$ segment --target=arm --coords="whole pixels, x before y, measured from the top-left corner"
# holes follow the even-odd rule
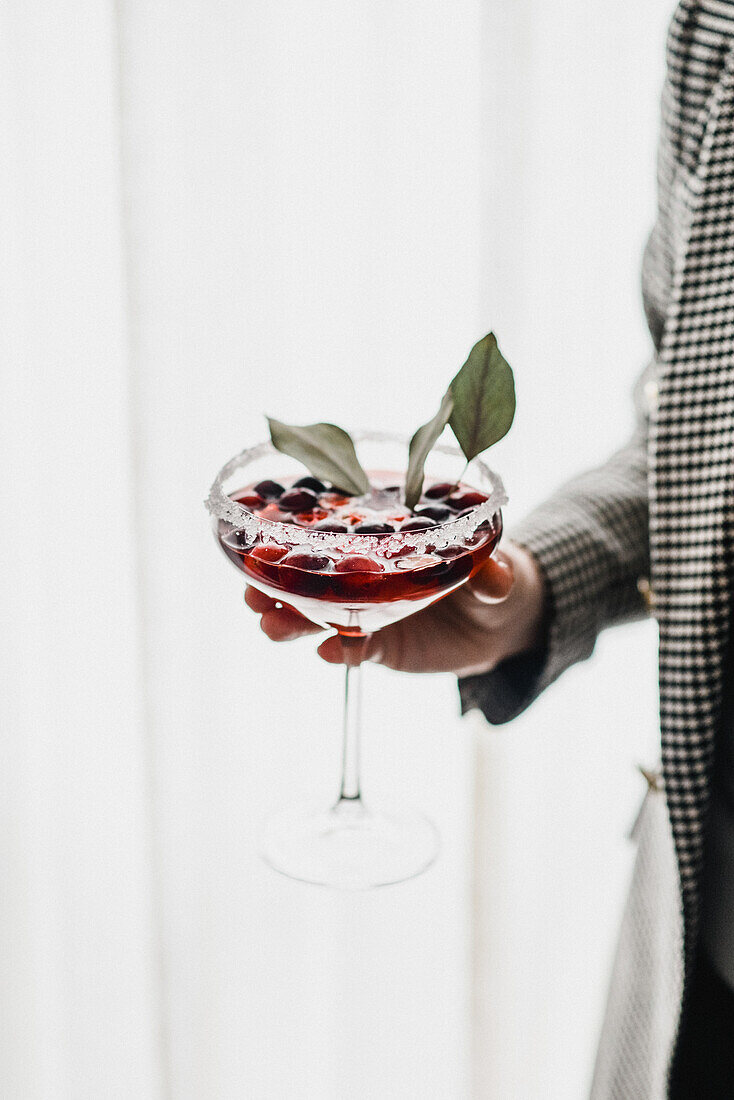
[[[646,417],[640,404],[640,418],[632,441],[602,468],[576,479],[529,516],[506,545],[465,585],[421,611],[380,630],[368,639],[364,657],[393,669],[415,673],[452,672],[459,676],[464,710],[478,706],[493,724],[509,720],[522,710],[569,665],[590,655],[599,631],[612,623],[643,616],[646,606],[636,584],[648,568]],[[249,587],[245,596],[249,607],[261,616],[261,626],[267,637],[280,642],[323,631],[289,607]],[[342,663],[346,659],[339,637],[329,636],[317,649],[328,663]],[[636,391],[641,398],[645,377]]]
[[[649,573],[648,492],[647,481],[647,388],[655,376],[652,363],[635,388],[637,423],[631,442],[601,467],[575,478],[529,515],[511,534],[511,540],[531,553],[543,577],[545,589],[545,626],[541,644],[532,651],[505,660],[492,671],[459,679],[462,709],[480,708],[492,724],[507,722],[522,711],[569,666],[591,656],[598,634],[607,626],[643,617],[648,609],[637,583]]]

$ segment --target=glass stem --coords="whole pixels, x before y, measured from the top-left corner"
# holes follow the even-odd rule
[[[360,660],[366,637],[350,637],[342,636],[342,641],[347,662],[345,666],[342,777],[338,804],[345,802],[358,803],[361,797],[360,786],[360,760],[361,684],[362,679]]]

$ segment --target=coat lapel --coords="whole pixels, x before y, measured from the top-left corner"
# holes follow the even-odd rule
[[[721,714],[723,660],[728,641],[731,591],[734,439],[734,65],[730,56],[697,121],[702,133],[697,162],[678,161],[669,194],[670,224],[675,226],[670,296],[660,348],[659,403],[651,428],[651,544],[653,580],[660,631],[660,675],[662,759],[669,812],[678,861],[683,909],[686,974],[690,971],[699,920],[699,886],[715,737]]]

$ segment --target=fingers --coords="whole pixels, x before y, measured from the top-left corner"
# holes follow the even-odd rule
[[[495,556],[488,559],[468,583],[469,590],[483,603],[490,603],[502,601],[509,595],[514,579],[514,573],[511,561],[503,551],[497,551]]]
[[[384,634],[384,630],[366,638],[361,651],[355,651],[354,646],[348,647],[349,643],[345,643],[339,635],[331,635],[319,646],[317,651],[320,657],[328,663],[356,665],[365,661],[382,661],[382,650],[381,641]]]
[[[286,641],[313,634],[322,633],[322,627],[314,624],[289,608],[284,607],[280,609],[275,609],[265,612],[261,619],[261,629],[272,641]]]
[[[245,603],[255,612],[261,615],[261,629],[273,641],[284,641],[321,632],[322,628],[299,614],[291,607],[266,595],[252,586],[247,586],[245,593]]]
[[[344,663],[344,655],[340,639],[338,635],[334,635],[328,637],[317,649],[318,654],[325,662],[333,664],[339,664]]]
[[[249,585],[245,590],[244,600],[248,607],[257,613],[261,614],[264,612],[275,608],[278,602],[263,593],[258,589]]]

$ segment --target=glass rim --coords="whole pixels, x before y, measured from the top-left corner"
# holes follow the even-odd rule
[[[423,531],[397,531],[386,535],[328,532],[315,530],[259,517],[229,497],[223,485],[238,470],[269,454],[281,454],[268,439],[243,450],[228,460],[218,473],[210,489],[205,506],[214,519],[225,521],[254,541],[259,537],[264,541],[290,546],[355,553],[391,554],[408,544],[419,553],[431,547],[443,548],[471,537],[481,524],[495,518],[508,500],[501,478],[478,457],[467,463],[467,471],[475,470],[483,484],[472,487],[488,493],[486,501],[473,507],[467,514],[453,517]],[[370,442],[408,445],[408,439],[395,432],[354,432],[352,436],[356,444]],[[444,444],[436,444],[431,451],[459,458],[464,457],[459,448]]]

